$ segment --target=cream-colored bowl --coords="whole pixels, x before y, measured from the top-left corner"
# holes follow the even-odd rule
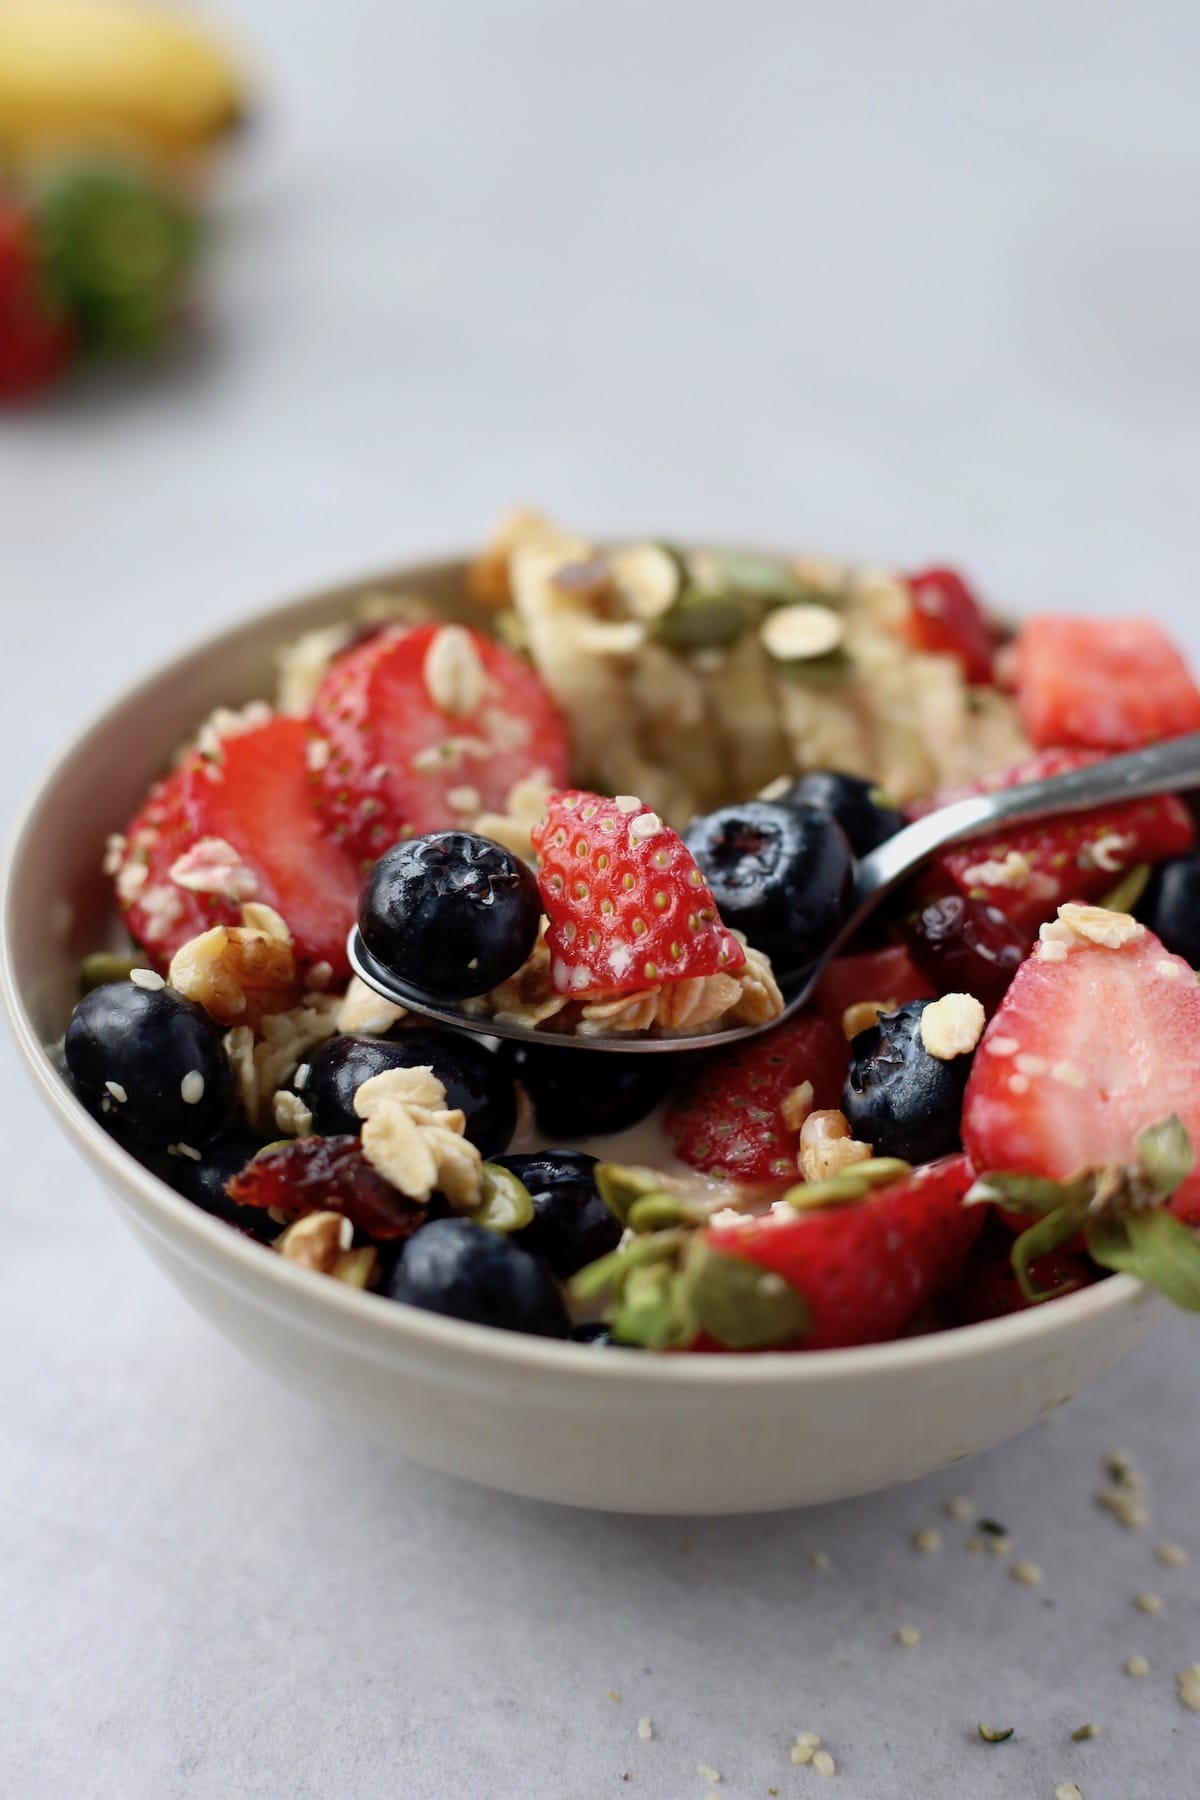
[[[274,650],[300,631],[344,617],[355,598],[381,588],[426,594],[450,615],[470,618],[460,561],[415,568],[287,605],[201,644],[132,689],[78,736],[40,787],[20,824],[7,871],[3,921],[3,993],[18,1044],[45,1103],[115,1198],[122,1217],[188,1300],[264,1368],[338,1417],[423,1463],[499,1489],[558,1502],[626,1512],[697,1514],[752,1512],[830,1501],[920,1476],[1023,1431],[1112,1365],[1145,1334],[1161,1303],[1125,1275],[1015,1317],[884,1345],[806,1355],[665,1356],[591,1349],[459,1323],[345,1288],[276,1257],[179,1197],[115,1144],[68,1092],[44,1047],[62,1034],[74,1001],[76,962],[112,929],[111,895],[100,869],[105,834],[125,821],[179,739],[218,704],[237,704],[272,691]]]

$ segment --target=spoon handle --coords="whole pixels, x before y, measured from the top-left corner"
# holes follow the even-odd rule
[[[929,813],[888,840],[859,864],[858,897],[881,896],[913,872],[922,862],[948,844],[967,841],[1005,824],[1031,823],[1046,817],[1200,786],[1200,733],[1192,733],[1130,753],[1026,784],[963,798]]]

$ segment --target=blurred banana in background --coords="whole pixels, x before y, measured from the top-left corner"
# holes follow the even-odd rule
[[[83,149],[91,154],[106,148],[179,165],[217,144],[245,114],[246,98],[241,70],[218,38],[179,9],[150,0],[0,0],[0,159],[17,166]]]

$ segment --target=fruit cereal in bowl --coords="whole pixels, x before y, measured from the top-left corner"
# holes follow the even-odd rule
[[[356,607],[283,649],[277,695],[181,724],[183,747],[108,845],[105,867],[128,946],[89,955],[63,1045],[65,1080],[116,1141],[192,1203],[296,1266],[393,1304],[602,1351],[816,1351],[891,1340],[1037,1307],[1124,1269],[1200,1307],[1200,1181],[1191,1150],[1200,1132],[1200,862],[1192,814],[1178,797],[1118,802],[941,851],[826,970],[810,1006],[779,1023],[787,982],[836,937],[853,896],[856,861],[947,797],[1032,780],[1200,727],[1200,695],[1178,653],[1155,625],[1041,616],[1005,633],[953,570],[891,574],[814,559],[641,544],[602,548],[530,515],[514,516],[469,570],[474,622],[447,619],[415,597]],[[369,953],[404,983],[538,1033],[519,1045],[430,1024],[352,976],[346,938],[357,920]],[[746,1042],[672,1055],[670,1040],[735,1025],[761,1028]],[[659,1055],[588,1052],[587,1036],[662,1039]]]

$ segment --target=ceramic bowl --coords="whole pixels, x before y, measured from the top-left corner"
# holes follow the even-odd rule
[[[127,819],[181,737],[218,704],[237,704],[272,691],[274,651],[299,631],[340,619],[365,590],[426,594],[448,616],[472,618],[459,561],[403,569],[278,608],[198,645],[135,686],[76,737],[35,794],[21,822],[6,872],[2,952],[3,993],[18,1044],[47,1107],[115,1199],[120,1215],[189,1302],[263,1368],[334,1415],[422,1463],[498,1489],[557,1502],[633,1513],[718,1514],[772,1510],[829,1501],[913,1479],[1006,1439],[1034,1424],[1133,1348],[1159,1314],[1161,1303],[1131,1277],[1118,1276],[1019,1316],[883,1345],[817,1353],[687,1357],[598,1350],[462,1324],[342,1287],[272,1255],[178,1196],[119,1147],[73,1099],[44,1047],[61,1035],[74,1002],[77,959],[105,942],[113,923],[109,884],[100,871],[104,836]]]

